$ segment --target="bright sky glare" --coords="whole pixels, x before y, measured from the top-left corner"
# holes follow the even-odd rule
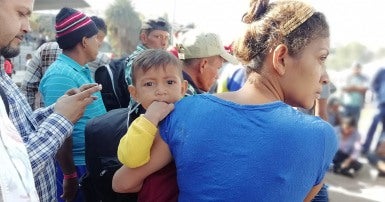
[[[156,17],[168,13],[169,19],[174,22],[184,24],[194,22],[198,28],[218,33],[221,36],[224,43],[228,43],[238,36],[243,26],[240,22],[241,17],[248,7],[249,0],[131,0],[135,9],[147,17]],[[305,0],[312,4],[316,9],[326,14],[331,30],[331,46],[333,47],[355,41],[375,50],[380,47],[385,47],[385,27],[384,22],[385,16],[382,16],[384,4],[382,0]],[[95,10],[102,10],[108,7],[115,0],[102,0],[104,1],[86,0]]]

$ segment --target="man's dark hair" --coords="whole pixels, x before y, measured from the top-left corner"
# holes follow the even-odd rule
[[[163,18],[160,17],[156,19],[150,19],[144,22],[142,26],[141,30],[146,30],[147,32],[148,33],[154,30],[161,30],[166,31],[170,33],[171,29],[171,27],[169,23]]]
[[[91,19],[95,24],[96,25],[97,29],[103,31],[107,36],[107,27],[104,20],[103,19],[96,16],[89,17],[91,18]]]

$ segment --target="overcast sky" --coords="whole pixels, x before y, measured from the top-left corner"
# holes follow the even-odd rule
[[[215,32],[221,35],[224,42],[227,43],[237,36],[242,27],[240,20],[242,15],[246,10],[248,6],[249,0],[132,0],[134,8],[147,17],[154,17],[167,13],[172,21],[183,24],[185,23],[194,22],[199,28]],[[359,42],[370,48],[376,49],[380,47],[385,47],[385,19],[384,10],[385,6],[382,0],[305,0],[312,4],[316,9],[325,13],[331,28],[331,46],[333,47],[355,41]],[[87,0],[92,7],[99,10],[102,10],[115,0],[102,0],[104,1]]]

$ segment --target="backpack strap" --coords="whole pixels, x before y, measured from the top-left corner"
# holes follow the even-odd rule
[[[0,85],[0,95],[4,103],[6,110],[7,114],[9,115],[10,112],[9,107],[9,103],[5,93],[2,87]]]

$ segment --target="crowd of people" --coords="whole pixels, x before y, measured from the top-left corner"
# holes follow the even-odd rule
[[[300,0],[275,1],[263,0],[251,0],[248,11],[241,18],[247,29],[229,46],[225,46],[217,33],[194,29],[187,32],[174,44],[169,44],[172,36],[170,23],[164,18],[148,19],[142,23],[139,43],[133,53],[119,60],[122,67],[112,67],[117,61],[98,51],[108,29],[103,19],[96,16],[91,17],[73,8],[63,7],[56,16],[56,41],[46,42],[33,52],[27,63],[27,73],[20,88],[12,81],[8,72],[1,68],[0,75],[0,161],[4,168],[0,172],[0,201],[166,201],[307,201],[328,201],[328,190],[323,178],[329,170],[350,177],[357,175],[362,167],[358,158],[364,154],[379,171],[380,176],[385,176],[385,137],[380,138],[374,151],[370,150],[377,125],[385,122],[383,105],[385,94],[384,69],[377,74],[372,85],[361,72],[362,65],[356,62],[352,68],[353,73],[342,87],[341,96],[334,96],[335,87],[327,74],[325,62],[330,52],[330,31],[325,15]],[[34,0],[0,0],[0,56],[7,59],[18,56],[22,39],[30,30],[29,18],[33,9]],[[366,92],[373,88],[378,100],[379,113],[375,115],[364,145],[357,128]],[[90,152],[88,145],[92,138],[87,136],[89,124],[98,124],[111,145],[101,143],[100,150],[106,149],[106,156]],[[95,176],[89,171],[98,165],[90,164],[89,156],[93,156],[114,167],[110,175],[104,175],[108,170],[103,170]],[[101,67],[106,68],[105,74],[111,79],[111,92],[102,91],[103,87],[97,83],[95,73]],[[128,105],[121,105],[115,89],[123,87],[123,95],[130,98]],[[108,105],[112,95],[119,105]],[[123,74],[117,79],[115,70]]]

